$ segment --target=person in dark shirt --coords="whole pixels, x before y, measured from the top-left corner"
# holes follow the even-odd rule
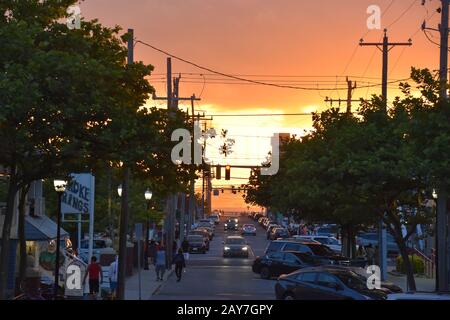
[[[181,280],[183,269],[184,268],[186,267],[185,260],[182,249],[180,248],[175,256],[173,260],[173,262],[175,266],[175,273],[177,277],[177,282],[180,282]]]

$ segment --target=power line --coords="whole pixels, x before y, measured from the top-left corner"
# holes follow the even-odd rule
[[[403,11],[397,19],[396,19],[390,24],[386,27],[388,29],[402,19],[412,8],[417,2],[419,0],[413,0],[411,4]]]
[[[200,69],[225,77],[237,80],[244,82],[252,83],[260,85],[275,87],[280,88],[300,90],[309,91],[328,91],[347,90],[347,87],[337,88],[339,87],[333,88],[312,88],[296,86],[287,85],[283,85],[272,83],[257,81],[228,74],[221,72],[202,66],[198,64],[179,57],[140,40],[137,40],[136,43],[140,43],[154,50],[185,63],[189,64]],[[380,84],[376,85],[373,85],[374,87],[382,85]]]

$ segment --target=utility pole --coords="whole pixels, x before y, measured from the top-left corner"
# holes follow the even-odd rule
[[[167,97],[157,97],[156,94],[153,94],[153,100],[167,100],[167,109],[169,110],[169,114],[172,112],[177,110],[179,101],[191,101],[192,107],[193,109],[194,105],[194,101],[200,100],[194,95],[188,98],[183,98],[179,97],[179,89],[180,77],[173,79],[173,88],[172,85],[172,68],[171,59],[170,56],[167,60]],[[177,197],[173,195],[169,195],[166,200],[166,210],[167,216],[166,216],[164,228],[166,232],[165,243],[166,241],[166,248],[167,252],[171,253],[172,251],[174,237],[175,227],[175,214],[177,205],[175,203]],[[193,131],[195,127],[194,120],[193,123]],[[191,141],[194,142],[194,136]],[[194,145],[192,142],[192,148]],[[188,227],[190,227],[190,223]],[[190,207],[191,209],[191,202]],[[192,154],[193,157],[193,151]],[[195,178],[194,181],[195,184]]]
[[[388,75],[388,55],[390,50],[397,46],[410,46],[413,44],[410,38],[408,42],[402,43],[400,42],[396,43],[394,42],[390,43],[387,34],[387,29],[384,29],[384,35],[382,43],[365,43],[362,38],[360,42],[360,46],[374,46],[378,48],[382,53],[382,92],[383,106],[386,113],[387,113],[388,94],[387,95]],[[379,233],[378,237],[379,247],[379,256],[381,275],[381,279],[382,281],[386,280],[387,276],[387,236],[386,227],[382,219],[379,219]]]
[[[387,112],[387,99],[388,99],[387,95],[388,73],[388,54],[390,50],[397,46],[411,46],[412,44],[411,38],[407,43],[401,43],[389,42],[387,34],[387,28],[384,31],[383,43],[365,43],[363,39],[360,40],[360,46],[374,46],[378,48],[382,53],[383,66],[382,69],[382,97],[384,100],[384,104]]]
[[[128,220],[128,205],[129,185],[130,169],[125,161],[123,167],[123,178],[122,187],[121,208],[120,225],[119,236],[119,248],[118,271],[118,277],[117,298],[120,300],[124,300],[125,296],[125,281],[127,254],[127,242]],[[134,63],[134,29],[128,29],[129,38],[128,41],[128,56],[127,63],[130,65]]]
[[[346,79],[348,87],[347,98],[347,113],[350,114],[351,114],[352,110],[352,105],[351,105],[353,93],[357,86],[356,81],[354,84],[350,79],[349,81],[348,76]]]
[[[449,252],[450,246],[448,234],[448,227],[450,227],[450,222],[448,218],[448,191],[440,187],[438,190],[437,208],[436,231],[437,244],[436,251],[436,291],[440,291],[445,292],[449,291],[449,273],[450,269],[449,258],[450,254]],[[441,0],[442,5],[441,12],[441,23],[439,29],[441,38],[440,43],[440,95],[441,101],[447,101],[448,99],[447,87],[448,81],[448,56],[449,42],[448,38],[449,34],[449,0]]]
[[[333,103],[337,102],[340,108],[341,104],[341,103],[346,102],[347,104],[347,113],[350,114],[352,113],[352,102],[359,102],[360,100],[352,100],[353,92],[357,87],[357,83],[352,81],[347,77],[346,76],[347,86],[348,84],[347,98],[346,100],[340,99],[334,99],[327,97],[324,101],[331,104],[333,107]]]

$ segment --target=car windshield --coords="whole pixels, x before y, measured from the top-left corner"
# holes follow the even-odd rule
[[[327,247],[323,245],[316,245],[310,244],[312,245],[308,245],[309,247],[315,255],[322,256],[329,256],[334,255],[334,252]]]
[[[250,224],[246,224],[245,226],[244,224],[244,228],[254,228],[254,226]]]
[[[190,243],[197,242],[203,242],[203,238],[200,236],[188,236],[188,242],[192,242]]]
[[[362,290],[367,289],[366,281],[365,283],[360,276],[352,272],[340,273],[340,272],[335,275],[346,285],[346,286],[352,289],[358,290]]]
[[[237,244],[235,245],[241,244],[245,244],[245,240],[241,238],[230,238],[226,239],[225,243],[228,244]]]
[[[237,222],[234,220],[227,220],[227,223],[233,223],[233,224]]]

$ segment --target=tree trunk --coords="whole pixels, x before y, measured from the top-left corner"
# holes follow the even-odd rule
[[[15,199],[18,188],[15,173],[15,169],[12,168],[9,182],[7,195],[6,214],[4,218],[1,243],[0,268],[0,300],[6,299],[6,296],[8,277],[9,253],[10,249],[10,236],[13,218],[15,209],[14,207]]]
[[[18,232],[20,252],[19,271],[19,275],[18,280],[21,285],[25,279],[26,274],[27,262],[26,244],[25,229],[25,215],[26,197],[29,190],[30,186],[29,184],[22,188],[20,193],[19,204],[19,225]]]
[[[406,272],[407,280],[409,291],[416,291],[416,286],[413,267],[409,259],[409,258],[406,245],[404,243],[406,241],[401,241],[402,243],[398,243],[399,248],[401,256],[402,256],[403,262],[405,266]]]

